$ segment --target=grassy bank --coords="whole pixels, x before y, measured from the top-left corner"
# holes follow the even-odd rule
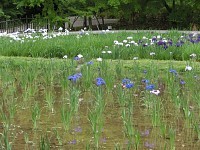
[[[1,37],[0,46],[0,55],[3,56],[42,57],[49,58],[55,58],[53,57],[62,58],[65,54],[70,58],[72,58],[79,54],[83,55],[85,59],[88,59],[100,57],[108,59],[116,59],[131,60],[135,57],[142,59],[148,59],[167,60],[171,59],[178,60],[189,60],[192,53],[198,54],[199,53],[200,45],[199,47],[200,36],[197,34],[190,34],[180,33],[176,31],[172,31],[167,33],[161,33],[145,32],[133,33],[125,32],[109,34],[105,32],[94,34],[85,31],[74,35],[62,35],[62,33],[50,34],[23,34],[16,36],[12,36],[12,38],[5,37]],[[149,54],[152,52],[156,54],[153,56]],[[197,55],[196,59],[199,60],[198,55]],[[107,53],[108,50],[112,53]]]

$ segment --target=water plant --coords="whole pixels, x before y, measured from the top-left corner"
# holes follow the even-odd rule
[[[53,91],[52,88],[51,86],[51,88],[46,90],[45,95],[45,100],[49,109],[49,111],[50,109],[53,114],[54,112],[54,108],[55,98],[52,92]]]
[[[42,150],[50,150],[50,145],[49,140],[47,135],[43,136],[40,137],[40,142],[39,149]]]
[[[169,131],[170,145],[170,149],[174,150],[175,148],[175,132],[173,128],[171,127],[170,126]]]
[[[7,129],[4,129],[3,131],[2,138],[4,142],[5,149],[10,150],[12,150],[12,143],[13,142],[9,141],[9,133]]]
[[[35,103],[33,107],[31,113],[32,111],[32,119],[33,125],[33,129],[36,129],[37,127],[37,122],[40,118],[40,109],[38,103]]]
[[[73,111],[65,106],[64,104],[61,108],[61,113],[60,111],[61,115],[61,118],[63,125],[65,131],[68,131],[69,128],[71,123]]]

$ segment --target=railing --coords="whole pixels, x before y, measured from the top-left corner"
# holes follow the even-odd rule
[[[42,24],[37,22],[32,19],[34,18],[29,18],[25,17],[27,18],[14,19],[12,20],[0,21],[0,33],[6,32],[9,33],[18,32],[22,32],[29,28],[33,29],[38,30],[42,28],[43,29],[48,29],[48,23],[44,24],[43,22]]]
[[[37,20],[32,17],[32,18],[25,17],[27,18],[23,18],[11,20],[0,21],[0,33],[4,33],[5,32],[9,33],[18,32],[22,32],[29,28],[34,29],[37,31],[40,29],[50,29],[50,25],[47,20]],[[118,22],[118,19],[104,19],[104,21],[100,20],[99,20],[96,18],[92,18],[92,25],[97,26],[97,28],[99,24],[106,24],[106,25],[110,24],[114,24]],[[70,24],[73,24],[73,27],[83,27],[83,22],[84,22],[83,18],[74,16],[76,17],[69,17],[70,21]],[[52,25],[54,26],[51,26],[51,30],[56,30],[60,27],[56,27],[56,25]],[[70,28],[69,23],[66,22],[65,24],[65,28]],[[88,20],[87,19],[87,24],[89,24]]]

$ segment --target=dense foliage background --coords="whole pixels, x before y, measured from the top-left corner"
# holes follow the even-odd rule
[[[114,28],[119,29],[169,29],[173,28],[180,29],[190,29],[197,30],[200,23],[200,0],[1,0],[0,5],[0,20],[6,20],[28,16],[28,17],[33,16],[37,19],[48,19],[49,22],[54,23],[61,25],[65,22],[69,22],[68,17],[71,16],[79,16],[89,20],[93,17],[102,18],[100,19],[109,18],[119,18],[120,20],[119,24]]]

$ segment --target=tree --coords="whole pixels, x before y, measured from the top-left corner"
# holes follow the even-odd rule
[[[21,15],[23,14],[23,10],[21,9],[16,9],[16,4],[12,1],[14,0],[1,0],[0,7],[0,19],[3,20],[11,18],[16,18]]]

